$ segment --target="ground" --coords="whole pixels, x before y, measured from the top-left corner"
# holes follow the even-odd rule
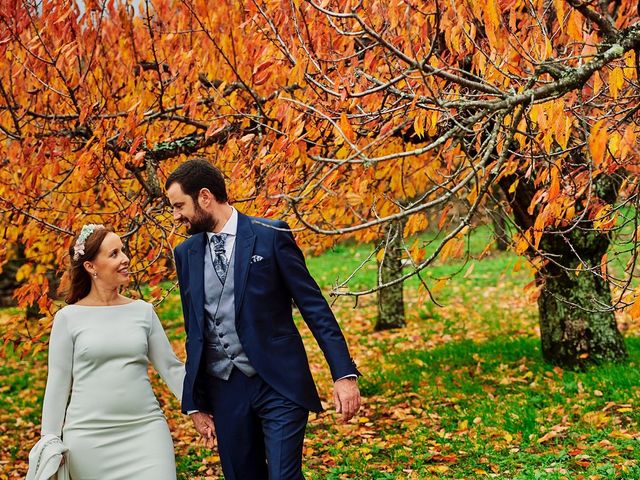
[[[425,273],[443,307],[436,307],[414,281],[406,286],[405,296],[408,327],[393,331],[374,333],[375,297],[336,300],[332,305],[363,376],[359,381],[365,402],[359,416],[346,425],[340,424],[333,409],[331,379],[322,355],[305,325],[300,326],[326,412],[311,416],[304,448],[305,477],[310,480],[355,479],[497,478],[504,479],[640,479],[640,325],[622,313],[618,320],[631,355],[627,364],[607,365],[581,372],[568,371],[547,365],[541,360],[534,289],[526,288],[531,276],[521,261],[507,253],[495,253],[476,263],[440,265]],[[8,352],[0,361],[0,480],[24,477],[28,451],[38,438],[41,404],[46,378],[46,353],[21,358]],[[217,454],[200,446],[189,419],[180,414],[178,404],[151,368],[155,390],[167,416],[174,439],[180,479],[222,479]],[[361,247],[342,246],[322,256],[308,259],[311,270],[325,291],[361,257],[366,257]],[[179,301],[173,294],[157,310],[179,356],[184,359],[183,332]],[[367,284],[376,267],[366,267],[360,282]],[[461,272],[447,283],[437,280],[456,271]]]

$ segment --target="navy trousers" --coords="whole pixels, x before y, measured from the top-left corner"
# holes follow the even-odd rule
[[[302,455],[304,436],[309,412],[278,393],[258,376],[248,377],[234,367],[229,380],[223,380],[206,375],[205,388],[215,423],[219,453],[225,480],[305,480],[302,471]]]

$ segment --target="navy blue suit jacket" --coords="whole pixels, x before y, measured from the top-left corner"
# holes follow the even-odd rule
[[[321,348],[329,365],[334,380],[358,372],[351,358],[343,335],[329,306],[307,268],[303,256],[285,222],[249,217],[238,213],[238,226],[234,253],[235,257],[234,287],[236,327],[239,338],[252,365],[264,381],[281,394],[310,411],[322,411],[321,405],[311,373],[302,340],[292,318],[292,301],[294,301]],[[175,255],[186,333],[186,371],[182,402],[183,413],[193,410],[209,411],[201,371],[205,323],[204,294],[204,257],[207,239],[206,232],[191,237],[175,248]],[[261,261],[251,262],[253,256],[263,257]]]

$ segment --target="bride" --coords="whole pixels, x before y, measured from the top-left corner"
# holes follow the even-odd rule
[[[152,305],[141,300],[133,300],[121,295],[118,290],[129,281],[128,262],[120,237],[102,225],[90,224],[84,226],[71,249],[70,284],[66,297],[67,306],[58,311],[55,317],[50,338],[47,383],[43,403],[42,436],[53,435],[61,439],[68,451],[66,463],[72,480],[131,480],[175,480],[176,474],[173,444],[166,421],[152,390],[147,369],[150,361],[177,398],[182,396],[184,366],[176,357]]]

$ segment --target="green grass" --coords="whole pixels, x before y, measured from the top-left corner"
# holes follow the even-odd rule
[[[328,450],[332,456],[342,459],[341,466],[320,474],[310,471],[308,478],[367,478],[481,478],[494,472],[494,478],[540,479],[571,479],[579,476],[602,475],[606,478],[639,478],[640,472],[637,438],[616,436],[628,429],[637,435],[640,418],[640,338],[628,338],[629,363],[604,365],[584,372],[569,372],[555,369],[541,361],[538,340],[534,338],[500,338],[486,342],[460,341],[430,350],[408,350],[401,353],[390,352],[382,362],[385,367],[371,370],[359,381],[365,396],[385,398],[385,408],[377,409],[368,420],[381,431],[368,442],[373,446],[365,448],[367,459],[357,453],[364,449],[356,437],[356,444]],[[389,422],[389,412],[403,410],[403,421]],[[310,437],[319,441],[325,433],[315,427]],[[372,465],[391,467],[391,471],[377,473]],[[555,428],[559,434],[545,441],[539,441]],[[407,471],[417,476],[409,477]]]

